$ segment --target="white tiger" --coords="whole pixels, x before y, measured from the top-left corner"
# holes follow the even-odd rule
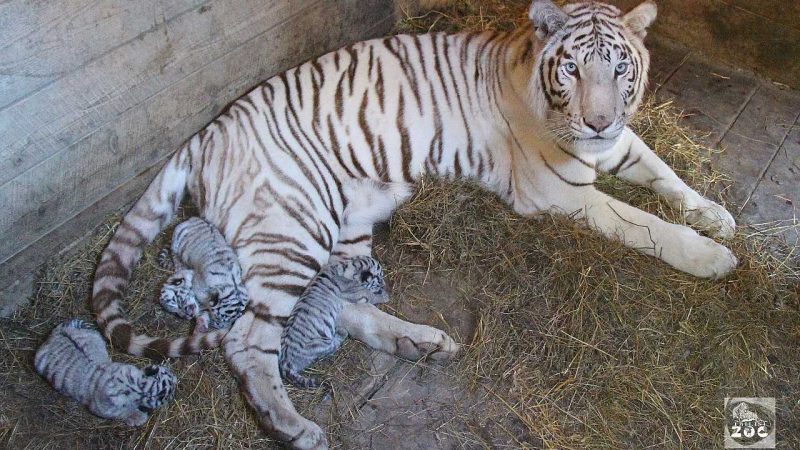
[[[624,15],[615,7],[593,2],[570,4],[562,10],[547,0],[534,0],[529,11],[530,24],[510,33],[496,32],[392,36],[353,44],[270,78],[231,105],[219,117],[181,146],[124,219],[102,256],[95,275],[93,306],[99,323],[114,345],[131,353],[155,357],[176,356],[219,344],[263,426],[295,448],[325,448],[326,436],[318,426],[297,414],[282,385],[277,367],[282,326],[309,281],[329,259],[371,254],[372,224],[387,218],[423,175],[470,179],[496,194],[521,215],[564,214],[582,220],[596,231],[698,277],[719,278],[733,270],[738,261],[727,248],[683,225],[669,223],[608,196],[593,187],[597,171],[607,172],[665,195],[686,213],[687,221],[718,236],[730,237],[736,225],[727,211],[690,188],[625,125],[642,100],[650,60],[642,40],[657,11],[649,0]],[[238,254],[250,298],[248,308],[226,336],[214,331],[173,341],[136,333],[121,305],[123,292],[144,246],[170,221],[187,190],[204,218],[219,228]],[[347,304],[339,319],[349,334],[372,347],[408,358],[448,358],[460,348],[447,334],[432,327],[404,322],[368,304]]]
[[[103,336],[88,323],[76,319],[56,326],[45,343],[37,350],[34,363],[37,372],[49,381],[57,391],[76,400],[84,405],[94,414],[103,418],[123,420],[128,426],[142,426],[150,413],[173,398],[177,380],[172,372],[165,366],[150,366],[140,369],[130,364],[116,363],[110,360]]]

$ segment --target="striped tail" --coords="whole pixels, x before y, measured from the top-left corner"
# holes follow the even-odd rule
[[[200,145],[199,137],[195,136],[177,151],[148,187],[142,196],[125,216],[103,253],[95,273],[91,305],[99,327],[116,349],[138,356],[145,356],[155,360],[192,354],[219,345],[228,330],[217,330],[207,333],[200,333],[178,338],[160,338],[136,333],[131,324],[123,307],[122,300],[133,270],[144,249],[173,218],[184,195],[191,168],[191,147]]]
[[[309,389],[315,389],[322,385],[320,381],[313,377],[305,377],[295,370],[285,369],[282,366],[280,371],[282,378],[289,382],[295,386],[302,388]]]
[[[317,388],[322,384],[315,378],[302,376],[294,365],[284,358],[285,353],[281,353],[279,357],[279,371],[281,378],[300,388],[313,389]]]

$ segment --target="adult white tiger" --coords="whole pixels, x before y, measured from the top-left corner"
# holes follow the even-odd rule
[[[597,170],[606,171],[665,195],[686,212],[687,220],[724,237],[733,233],[734,221],[724,209],[686,186],[625,124],[642,99],[650,59],[641,41],[657,10],[649,1],[622,16],[614,6],[584,2],[560,9],[546,0],[535,0],[530,9],[530,25],[511,33],[397,36],[354,44],[271,78],[248,93],[179,149],[125,218],[103,254],[95,276],[93,304],[99,323],[115,346],[135,354],[178,356],[223,342],[226,357],[263,425],[296,448],[320,448],[327,444],[322,430],[296,413],[279,379],[278,356],[282,325],[308,282],[328,259],[370,253],[372,223],[387,218],[423,174],[472,179],[497,194],[520,214],[562,213],[585,219],[592,228],[693,275],[715,278],[730,272],[738,262],[728,249],[684,226],[672,224],[606,196],[593,187]],[[135,334],[121,307],[122,294],[142,249],[171,218],[187,189],[204,217],[219,228],[238,253],[251,302],[227,336],[217,332],[171,341]],[[447,358],[459,349],[449,336],[436,328],[404,322],[368,305],[348,305],[340,317],[349,334],[378,349],[416,359],[431,350],[434,358]]]

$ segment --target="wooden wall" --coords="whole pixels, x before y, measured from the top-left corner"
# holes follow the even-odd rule
[[[140,194],[167,157],[183,141],[216,116],[224,106],[267,77],[350,42],[385,34],[394,25],[394,0],[49,0],[8,0],[0,3],[0,244],[0,291],[28,274],[49,257],[95,228],[107,214],[130,204]]]
[[[659,12],[653,32],[674,39],[711,57],[725,61],[735,66],[752,70],[768,78],[800,90],[800,1],[796,0],[656,0]],[[628,10],[643,0],[606,0]]]

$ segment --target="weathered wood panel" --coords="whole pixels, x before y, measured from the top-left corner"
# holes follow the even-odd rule
[[[45,259],[57,255],[61,252],[68,252],[73,246],[81,244],[85,238],[92,235],[103,219],[111,212],[118,211],[135,200],[144,190],[156,175],[160,167],[156,164],[122,185],[89,207],[79,213],[18,253],[8,262],[0,265],[0,304],[4,308],[9,304],[18,304],[26,300],[17,298],[4,298],[4,290],[18,280],[23,280],[31,275],[31,271],[38,267]]]
[[[800,111],[800,93],[785,89],[781,89],[768,82],[760,82],[757,90],[747,103],[719,144],[725,153],[713,155],[715,167],[731,177],[732,185],[729,190],[729,196],[736,204],[737,208],[743,207],[759,185],[767,181],[763,176],[771,162],[791,131]]]
[[[0,109],[51,83],[99,56],[167,23],[177,17],[194,10],[211,0],[141,0],[126,2],[111,0],[64,0],[57,2],[21,0],[13,0],[0,4],[0,72],[3,76],[0,86]]]
[[[797,181],[800,177],[800,121],[798,121],[789,135],[775,155],[761,180],[741,212],[740,217],[754,225],[756,229],[764,230],[775,229],[779,227],[785,227],[781,233],[789,246],[800,250],[800,230],[797,225],[800,214],[800,185]]]
[[[301,15],[310,8],[321,7],[320,0],[277,0],[269,2],[242,2],[238,0],[220,0],[194,9],[141,35],[135,40],[106,53],[26,98],[0,111],[0,133],[3,137],[0,147],[0,185],[75,144],[94,130],[114,121],[128,109],[134,108],[169,89],[176,83],[224,56],[232,49]]]
[[[706,58],[693,53],[658,91],[658,99],[663,100],[674,100],[684,111],[685,119],[683,123],[709,135],[700,140],[711,147],[715,147],[725,132],[735,121],[747,101],[757,89],[756,82],[746,73],[735,68],[709,64]],[[707,100],[713,97],[713,101]]]
[[[393,24],[394,3],[390,0],[289,0],[265,2],[219,1],[202,5],[188,13],[184,13],[124,45],[114,48],[11,106],[17,112],[0,118],[0,145],[4,152],[11,147],[7,133],[35,122],[40,133],[21,151],[27,170],[11,165],[0,166],[0,175],[7,179],[0,187],[0,201],[5,211],[0,217],[0,289],[11,282],[20,272],[49,255],[29,256],[24,249],[40,240],[52,252],[84,233],[86,224],[98,223],[116,201],[122,207],[139,194],[144,183],[134,181],[137,175],[162,162],[179,144],[213,118],[229,102],[249,90],[255,83],[305,60],[351,42],[385,33]],[[65,231],[63,225],[80,224],[80,229]],[[104,197],[103,208],[96,203]]]
[[[654,28],[654,32],[686,44],[714,58],[723,60],[736,66],[753,70],[769,78],[786,84],[796,89],[800,87],[800,3],[796,0],[657,0],[659,12]],[[638,4],[643,0],[606,0],[627,10]]]

